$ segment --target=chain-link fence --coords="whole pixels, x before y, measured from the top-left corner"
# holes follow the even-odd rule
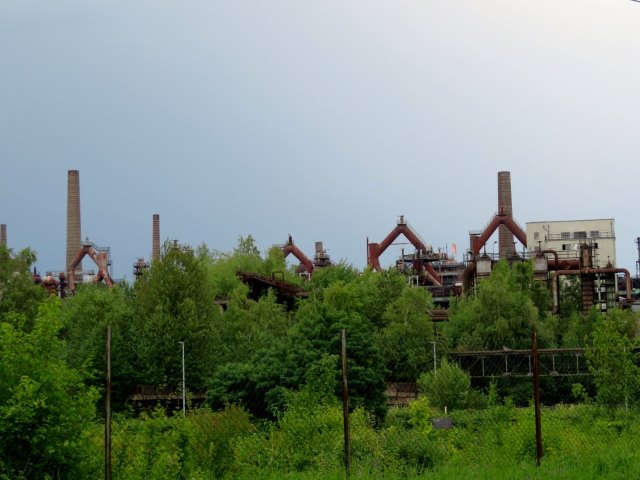
[[[367,392],[359,392],[360,383],[348,384],[351,400],[348,429],[350,470],[352,476],[394,478],[427,472],[459,478],[484,472],[502,478],[520,478],[520,473],[536,468],[536,433],[533,379],[535,362],[530,350],[467,352],[437,357],[435,371],[431,363],[417,382],[387,382],[385,391],[386,407],[382,416],[366,409]],[[187,393],[187,412],[183,415],[181,393],[144,388],[130,396],[127,408],[113,416],[111,461],[113,478],[255,478],[279,475],[306,475],[312,478],[342,477],[345,473],[345,420],[340,399],[339,362],[335,354],[313,365],[298,389],[282,388],[282,409],[262,417],[252,413],[250,402],[258,403],[255,379],[234,387],[246,393],[247,405],[240,400],[210,409],[211,401],[204,393]],[[539,358],[542,448],[542,469],[573,472],[588,476],[595,472],[622,472],[630,477],[640,467],[640,455],[636,454],[635,440],[640,432],[640,421],[631,398],[618,404],[603,406],[597,402],[598,391],[583,349],[541,349]],[[86,447],[91,451],[85,470],[100,478],[104,470],[105,450],[104,424],[96,424],[87,432]],[[611,385],[619,380],[613,375]]]

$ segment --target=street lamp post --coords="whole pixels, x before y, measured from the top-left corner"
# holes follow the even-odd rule
[[[177,342],[181,345],[182,353],[182,403],[183,415],[186,415],[186,396],[185,373],[185,356],[184,341],[179,341],[181,342]]]
[[[495,246],[497,243],[497,241],[493,241],[492,248],[492,261],[495,261]]]

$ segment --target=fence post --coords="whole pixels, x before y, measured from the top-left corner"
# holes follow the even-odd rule
[[[541,460],[543,454],[542,445],[541,418],[540,401],[539,372],[539,357],[537,347],[537,336],[535,330],[532,330],[531,338],[532,346],[531,345],[533,361],[533,381],[534,393],[535,415],[536,439],[536,443],[537,465],[540,466]]]
[[[346,330],[341,328],[341,348],[342,382],[343,413],[344,425],[344,459],[346,474],[348,477],[350,474],[350,438],[349,415],[349,399],[347,377],[347,366],[346,343]]]
[[[112,476],[111,447],[111,327],[109,324],[106,328],[105,351],[105,412],[106,416],[105,421],[105,480],[111,480]]]

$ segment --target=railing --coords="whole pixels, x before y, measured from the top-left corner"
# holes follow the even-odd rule
[[[523,232],[524,232],[526,236],[526,229],[523,228],[516,220],[512,215],[511,218],[511,219],[516,226]]]
[[[470,230],[469,233],[471,235],[475,235],[479,236],[486,232],[489,226],[490,226],[494,219],[498,214],[497,212],[494,212],[491,216],[489,220],[485,225],[484,229],[480,230]],[[513,216],[512,214],[510,217],[513,222],[521,231],[526,233],[526,230],[517,222]]]
[[[569,235],[557,234],[545,234],[545,240],[579,240],[594,239],[592,240],[601,239],[615,239],[615,232],[599,232],[595,235],[590,234],[586,236],[575,235],[576,232],[572,233],[569,233]]]
[[[479,236],[486,231],[489,226],[494,219],[498,212],[494,212],[491,216],[488,222],[487,222],[482,230],[470,230],[469,233],[471,235],[475,235]]]
[[[407,221],[403,219],[404,223],[403,223],[406,227],[418,240],[427,250],[431,249],[431,246],[427,244],[424,240],[417,232]],[[427,252],[422,252],[425,253]]]

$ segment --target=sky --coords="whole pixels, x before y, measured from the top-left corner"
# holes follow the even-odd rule
[[[312,258],[316,241],[321,241],[333,261],[343,260],[361,269],[366,265],[366,241],[379,242],[394,228],[401,214],[434,249],[458,246],[458,259],[469,244],[468,231],[482,229],[497,210],[497,171],[511,171],[514,218],[519,222],[597,218],[615,218],[618,265],[635,274],[637,255],[636,193],[640,174],[640,3],[629,0],[252,0],[112,0],[3,0],[0,4],[0,223],[6,224],[9,248],[36,250],[38,271],[63,271],[65,259],[67,171],[80,171],[82,237],[111,248],[114,276],[131,280],[134,261],[151,256],[152,214],[160,214],[161,238],[231,252],[241,236],[252,235],[261,251],[285,242],[290,233],[298,247]],[[382,258],[383,266],[392,264],[404,245],[393,245]]]

